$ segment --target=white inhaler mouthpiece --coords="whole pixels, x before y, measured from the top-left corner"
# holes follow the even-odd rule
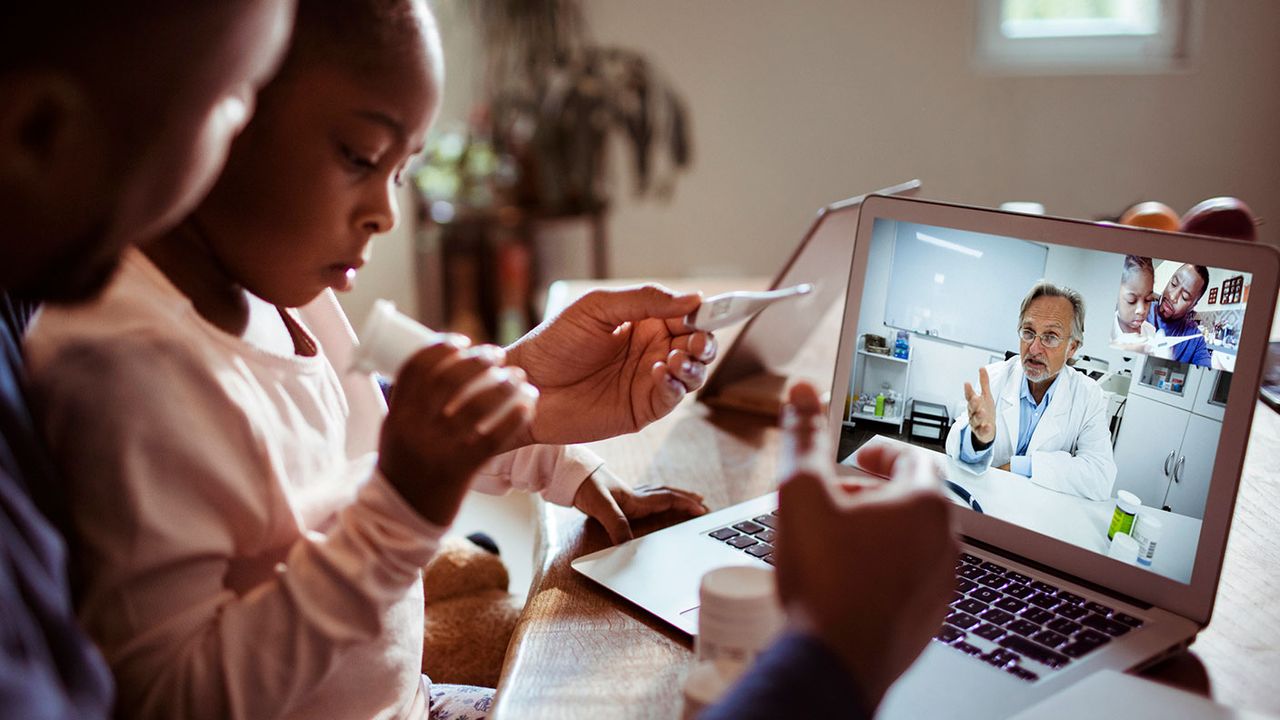
[[[394,303],[379,298],[374,304],[359,334],[359,343],[353,354],[351,370],[362,373],[377,373],[393,379],[407,360],[420,349],[445,341],[443,335],[428,328],[396,310]]]
[[[423,348],[447,341],[445,335],[432,330],[396,310],[392,301],[376,300],[359,336],[360,342],[353,354],[351,371],[362,373],[377,373],[392,379],[396,377],[408,359]],[[455,412],[478,394],[510,380],[512,375],[507,368],[491,367],[470,381],[454,394],[443,407],[447,415]],[[526,406],[532,411],[538,398],[537,389],[527,383],[520,383],[519,390],[477,423],[477,430],[483,434],[489,434],[518,406]]]
[[[685,323],[696,330],[711,332],[728,327],[750,318],[775,302],[811,293],[815,287],[811,284],[803,283],[792,287],[766,292],[729,292],[704,299],[700,307],[686,317]]]

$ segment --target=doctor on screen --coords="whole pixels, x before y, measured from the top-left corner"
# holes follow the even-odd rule
[[[967,407],[953,425],[946,441],[947,453],[978,475],[994,465],[1029,478],[1038,485],[1093,500],[1109,499],[1116,473],[1103,394],[1095,381],[1066,367],[1066,362],[1082,344],[1085,314],[1084,300],[1077,292],[1040,280],[1022,301],[1018,331],[1020,355],[979,369],[980,388],[976,391],[969,382],[964,385]]]

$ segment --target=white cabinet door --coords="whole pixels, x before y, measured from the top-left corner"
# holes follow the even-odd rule
[[[1220,421],[1191,414],[1184,436],[1173,482],[1169,487],[1165,502],[1168,510],[1202,520],[1222,426]]]
[[[1171,482],[1169,473],[1176,462],[1189,413],[1131,392],[1125,406],[1114,453],[1117,470],[1117,477],[1114,490],[1127,490],[1137,495],[1145,506],[1161,508]]]

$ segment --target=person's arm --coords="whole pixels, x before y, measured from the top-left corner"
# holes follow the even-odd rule
[[[964,388],[966,407],[953,424],[945,443],[947,454],[962,463],[965,468],[977,474],[984,473],[993,463],[996,428],[995,417],[995,394],[991,391],[988,367],[979,368],[979,389],[975,391],[971,384],[966,381]]]
[[[539,493],[549,502],[564,506],[572,506],[574,497],[582,483],[604,464],[604,460],[587,448],[574,445],[530,445],[501,454],[488,461],[476,474],[472,489],[491,494],[502,494],[512,489]]]
[[[632,539],[630,521],[657,513],[674,510],[690,517],[706,513],[701,496],[690,491],[666,486],[644,486],[633,488],[614,474],[594,452],[582,446],[534,445],[514,450],[494,458],[479,471],[473,489],[499,495],[512,488],[541,494],[547,501],[564,506],[575,507],[602,524],[614,543]]]
[[[857,465],[891,481],[852,493],[838,485],[817,390],[805,382],[791,389],[790,402],[784,410],[784,444],[779,469],[779,522],[775,551],[778,594],[792,631],[822,641],[826,654],[802,638],[786,636],[762,657],[740,685],[703,717],[872,717],[889,687],[912,664],[941,624],[954,586],[955,541],[951,531],[947,502],[938,491],[938,469],[920,451],[888,445],[866,445],[857,452]],[[785,661],[792,655],[807,656],[813,671],[799,677],[788,672]],[[894,554],[875,552],[890,536],[896,541]],[[812,691],[815,714],[808,714],[805,693]],[[843,548],[836,556],[824,550],[831,547]]]
[[[958,459],[967,464],[985,467],[990,465],[992,454],[992,443],[988,443],[981,449],[975,448],[975,443],[971,429],[967,425],[967,417],[965,417],[966,424],[960,429],[961,439]]]
[[[1195,365],[1208,368],[1211,367],[1212,357],[1211,351],[1202,337],[1186,342],[1193,347],[1189,362]]]
[[[870,717],[863,709],[863,703],[855,691],[856,683],[837,654],[819,639],[808,634],[792,632],[781,637],[763,654],[721,701],[702,712],[698,720],[776,720],[789,717],[818,718],[843,718],[849,720],[863,720]]]
[[[64,555],[60,540],[22,491],[20,482],[0,468],[0,545],[5,559],[0,562],[0,716],[41,720],[105,719],[111,716],[111,681],[104,662],[78,625],[71,604],[70,592],[63,568]]]
[[[309,533],[289,547],[282,569],[241,590],[234,589],[244,550],[269,544],[262,532],[293,519],[271,517],[285,505],[277,477],[252,426],[222,393],[208,372],[188,358],[146,351],[145,343],[132,343],[128,354],[68,351],[42,371],[37,386],[49,439],[72,488],[73,512],[90,573],[80,614],[103,648],[119,683],[119,715],[136,718],[250,718],[279,716],[323,683],[345,650],[379,635],[385,611],[420,580],[419,568],[432,556],[443,529],[426,522],[378,475],[364,485],[327,534]]]
[[[1088,392],[1081,423],[1073,445],[1074,449],[1042,450],[1032,453],[1033,473],[1030,477],[1033,482],[1044,487],[1092,500],[1104,500],[1110,498],[1116,473],[1105,399],[1101,392]],[[1064,428],[1064,433],[1070,434],[1073,428]]]

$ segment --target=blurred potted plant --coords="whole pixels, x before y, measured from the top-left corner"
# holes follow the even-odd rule
[[[508,160],[497,153],[485,135],[469,126],[466,130],[450,128],[432,133],[412,174],[418,200],[418,231],[417,241],[420,313],[424,322],[481,340],[493,338],[497,332],[494,279],[481,268],[493,263],[492,257],[502,214],[501,189],[512,184],[513,171]]]
[[[543,253],[539,236],[547,227],[588,226],[595,249],[594,275],[604,275],[604,217],[610,203],[609,149],[618,140],[628,153],[634,190],[640,196],[670,197],[676,176],[691,160],[689,120],[686,105],[675,90],[643,55],[625,49],[596,46],[589,41],[579,0],[475,0],[472,5],[485,55],[485,106],[494,150],[513,159],[516,175],[509,200],[532,226],[529,232],[540,260]],[[548,267],[538,274],[547,279]]]

